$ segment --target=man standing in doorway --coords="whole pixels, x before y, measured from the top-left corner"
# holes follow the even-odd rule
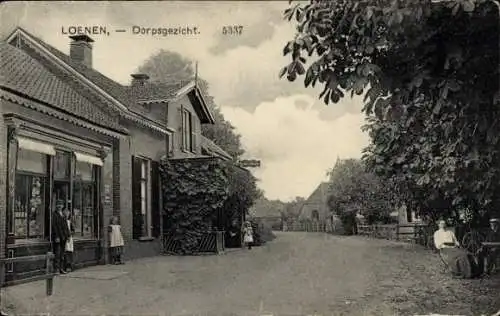
[[[52,215],[52,237],[53,249],[55,256],[54,267],[57,272],[58,269],[61,274],[66,274],[65,267],[64,263],[65,247],[66,242],[70,236],[70,232],[65,218],[63,212],[65,206],[63,200],[57,200],[56,202],[55,209]]]

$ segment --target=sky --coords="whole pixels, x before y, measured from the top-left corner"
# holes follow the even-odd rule
[[[337,104],[327,106],[318,97],[321,88],[305,88],[301,77],[294,83],[278,77],[280,69],[288,63],[290,56],[283,57],[283,46],[296,35],[295,25],[283,19],[281,14],[289,6],[288,1],[250,2],[227,1],[177,2],[20,2],[3,3],[0,7],[0,36],[5,39],[16,26],[20,26],[65,53],[69,52],[69,34],[62,34],[73,26],[104,26],[109,34],[90,36],[95,40],[93,47],[93,67],[107,76],[123,84],[130,84],[130,77],[147,58],[162,49],[177,52],[187,58],[198,62],[199,75],[209,82],[209,92],[220,107],[226,119],[232,123],[240,135],[246,153],[244,158],[261,160],[261,167],[252,170],[267,198],[289,201],[297,196],[306,197],[313,192],[320,182],[327,180],[326,173],[334,164],[337,158],[360,158],[362,149],[369,143],[369,136],[360,129],[364,122],[361,97],[343,99]],[[132,33],[133,26],[144,28],[156,28],[197,27],[198,34],[156,36]],[[223,35],[224,26],[238,26],[242,34]],[[126,32],[115,32],[123,28]]]

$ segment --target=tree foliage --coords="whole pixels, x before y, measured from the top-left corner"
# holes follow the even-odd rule
[[[227,230],[232,221],[239,218],[240,214],[247,214],[249,210],[257,200],[263,197],[263,194],[261,190],[257,188],[256,179],[250,174],[248,170],[238,167],[232,164],[227,164],[227,171],[229,186],[228,199],[224,202],[223,211],[227,219],[225,229]]]
[[[300,214],[303,206],[304,205],[306,200],[302,197],[295,197],[295,199],[291,201],[286,203],[283,210],[281,214],[283,221],[288,222],[286,223],[291,223],[299,219]]]
[[[368,224],[376,222],[388,222],[390,219],[390,213],[395,210],[396,204],[392,196],[392,189],[390,183],[371,172],[366,169],[365,165],[361,160],[351,159],[337,161],[334,167],[330,170],[329,174],[330,194],[328,199],[328,203],[331,211],[337,214],[344,224],[345,227],[350,226],[357,214],[363,215],[367,220]]]
[[[286,203],[279,200],[270,200],[262,196],[256,200],[254,205],[252,207],[251,211],[251,215],[255,217],[276,216],[280,217],[285,208]]]
[[[285,45],[284,54],[292,57],[291,63],[282,69],[281,74],[292,81],[303,74],[305,86],[321,84],[323,88],[320,96],[326,104],[338,102],[346,93],[364,95],[365,104],[362,111],[370,118],[366,129],[370,134],[373,143],[365,151],[366,164],[378,173],[396,181],[402,199],[415,206],[418,212],[433,216],[453,216],[458,207],[470,207],[478,213],[482,210],[487,214],[499,209],[498,197],[500,168],[499,145],[499,34],[498,7],[490,0],[465,0],[432,2],[428,0],[340,0],[336,1],[312,1],[307,4],[295,4],[284,12],[286,19],[296,19],[298,32],[296,38]]]

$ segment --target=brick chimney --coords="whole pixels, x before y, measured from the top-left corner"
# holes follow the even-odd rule
[[[73,40],[70,44],[70,56],[71,60],[81,63],[87,67],[92,68],[92,45],[91,43],[95,42],[89,36],[85,35],[74,35],[69,38]]]
[[[139,85],[143,85],[148,81],[149,77],[147,74],[132,74],[131,77],[133,78],[131,84],[133,86]]]

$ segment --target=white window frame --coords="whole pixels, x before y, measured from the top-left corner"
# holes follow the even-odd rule
[[[141,177],[139,180],[141,183],[141,214],[145,215],[145,223],[144,221],[145,229],[145,233],[143,229],[141,231],[141,238],[149,238],[152,236],[152,232],[151,225],[152,227],[151,216],[152,218],[151,209],[151,163],[150,159],[142,157],[137,157],[141,159]],[[143,183],[145,186],[145,196],[143,196]],[[143,210],[143,206],[145,206],[146,210]],[[145,201],[143,205],[143,200]]]

